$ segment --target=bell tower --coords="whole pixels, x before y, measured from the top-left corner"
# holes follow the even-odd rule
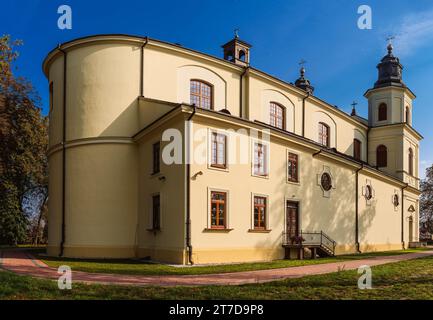
[[[249,66],[250,60],[250,50],[252,46],[246,42],[239,39],[238,31],[236,28],[234,38],[222,46],[224,54],[224,59],[234,63],[245,67]]]
[[[375,82],[374,87],[368,90],[365,95],[369,102],[369,125],[373,127],[398,123],[405,123],[412,124],[412,102],[415,98],[414,94],[405,84],[402,79],[402,75],[403,67],[398,57],[394,56],[392,43],[387,46],[388,54],[382,58],[381,62],[377,65],[378,73],[378,80]]]
[[[369,132],[368,154],[369,164],[392,175],[413,186],[418,188],[419,176],[419,171],[418,167],[419,157],[419,142],[422,138],[412,126],[412,119],[413,101],[415,97],[414,93],[409,89],[403,81],[402,75],[403,67],[398,57],[394,56],[393,47],[390,42],[387,47],[388,53],[381,60],[377,66],[378,72],[378,78],[373,87],[367,91],[364,95],[368,100],[368,120],[370,129]]]

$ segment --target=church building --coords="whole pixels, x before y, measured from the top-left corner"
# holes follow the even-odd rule
[[[81,258],[144,258],[178,264],[228,263],[325,256],[362,252],[396,250],[416,246],[419,240],[419,143],[422,137],[412,125],[415,95],[402,80],[403,67],[390,44],[378,65],[378,79],[364,94],[368,107],[368,119],[359,116],[354,106],[351,115],[317,97],[303,67],[294,83],[288,83],[253,67],[251,45],[236,36],[222,47],[221,58],[155,39],[124,35],[97,35],[74,40],[60,45],[49,53],[42,66],[50,89],[49,136],[49,240],[48,255]]]

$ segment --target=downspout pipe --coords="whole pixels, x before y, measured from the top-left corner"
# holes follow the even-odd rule
[[[405,250],[404,232],[404,203],[405,205],[404,196],[404,190],[410,186],[406,183],[406,184],[403,188],[402,186],[401,194],[402,198],[401,203],[401,237],[402,249]]]
[[[310,96],[310,92],[307,92],[307,94],[302,100],[302,136],[305,137],[305,113],[306,107],[305,103],[306,101]]]
[[[369,163],[369,136],[371,128],[370,125],[367,130],[367,134],[366,138],[367,146],[366,158],[366,162]]]
[[[144,49],[145,47],[148,43],[148,37],[145,37],[145,41],[143,43],[140,48],[140,96],[143,97],[144,93],[144,69],[143,71],[144,65]]]
[[[61,235],[61,239],[59,256],[62,257],[64,254],[64,247],[66,235],[66,182],[66,131],[67,122],[66,111],[66,105],[67,75],[67,54],[59,44],[58,49],[64,56],[63,75],[63,116],[62,123],[63,121],[62,143],[61,141],[62,149],[62,216]]]
[[[249,68],[250,67],[245,67],[243,72],[240,76],[240,104],[239,109],[240,107],[239,113],[239,117],[242,118],[243,116],[243,82],[243,78],[247,72]]]
[[[363,165],[362,163],[360,168],[356,170],[356,192],[355,211],[355,243],[356,251],[357,253],[361,253],[359,239],[359,172],[363,170],[364,168],[364,163]]]
[[[323,149],[320,149],[320,150],[312,155],[313,158],[322,153]]]
[[[191,142],[190,139],[190,134],[188,131],[188,141],[186,141],[187,145],[188,155],[185,156],[187,161],[186,166],[186,246],[188,250],[188,263],[192,265],[195,264],[192,257],[193,249],[191,242],[191,201],[190,197],[191,191],[191,176],[190,153]],[[196,112],[196,107],[194,103],[192,113],[187,120],[187,122],[190,122],[194,116]]]

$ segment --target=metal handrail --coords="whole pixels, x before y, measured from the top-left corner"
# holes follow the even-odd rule
[[[335,254],[336,242],[331,238],[323,231],[313,231],[315,232],[304,231],[300,230],[299,236],[303,241],[295,243],[291,242],[288,238],[288,233],[283,231],[282,236],[283,245],[289,245],[289,244],[293,245],[306,246],[310,245],[319,246],[329,251],[334,255]]]

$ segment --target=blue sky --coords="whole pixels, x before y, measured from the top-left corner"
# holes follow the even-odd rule
[[[41,95],[45,114],[47,109],[47,82],[41,70],[41,64],[46,54],[58,44],[82,36],[104,33],[123,33],[147,36],[166,41],[180,43],[186,47],[218,56],[222,55],[220,45],[231,39],[234,28],[240,28],[240,37],[253,45],[251,56],[252,66],[290,82],[294,82],[298,76],[298,62],[302,59],[306,60],[307,75],[316,89],[315,95],[349,112],[353,100],[359,101],[358,112],[366,117],[367,102],[362,94],[375,83],[377,76],[376,65],[386,53],[386,37],[391,34],[397,35],[395,42],[395,54],[399,56],[404,67],[404,80],[417,96],[414,105],[413,125],[426,139],[422,142],[421,169],[433,164],[433,131],[430,126],[433,119],[433,2],[429,0],[406,1],[378,0],[350,1],[346,0],[236,1],[200,1],[196,0],[168,1],[125,0],[121,1],[47,0],[21,0],[16,1],[2,1],[2,12],[7,12],[0,18],[0,33],[11,34],[13,38],[22,39],[25,44],[21,49],[17,73],[30,79]],[[64,4],[71,5],[73,13],[73,30],[61,30],[57,28],[57,8]],[[365,4],[372,8],[373,27],[370,31],[357,28],[358,7]]]

